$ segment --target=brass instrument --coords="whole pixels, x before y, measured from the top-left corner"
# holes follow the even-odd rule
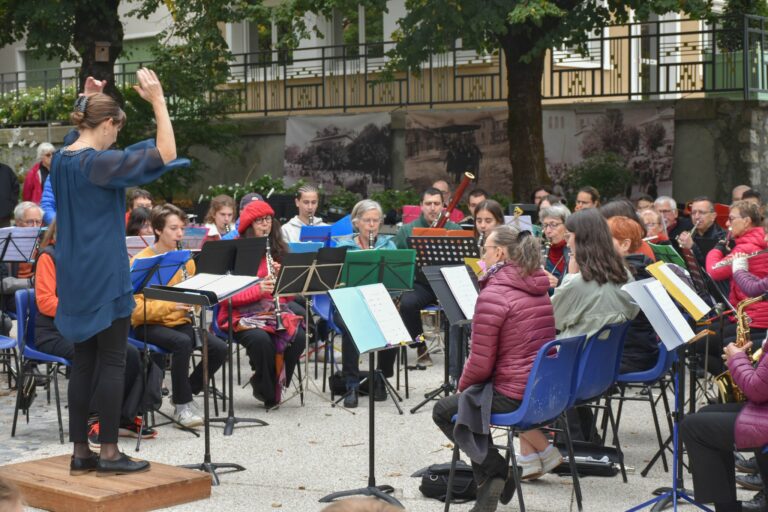
[[[464,177],[455,192],[450,202],[446,208],[442,210],[430,227],[435,228],[443,228],[449,219],[452,212],[457,205],[471,181],[475,179],[475,176],[469,172],[465,172]]]
[[[738,347],[742,347],[750,341],[750,330],[749,326],[750,320],[749,316],[744,312],[745,308],[751,305],[764,300],[764,296],[761,295],[756,297],[745,299],[738,304],[736,312],[736,319],[737,327],[735,345]],[[719,401],[723,403],[742,402],[746,401],[746,397],[734,382],[728,369],[717,376],[715,379],[717,385]],[[762,350],[758,350],[753,356],[748,349],[746,355],[756,362],[762,354]]]
[[[197,349],[201,348],[203,344],[199,327],[198,320],[194,307],[192,307],[188,313],[191,323],[193,329],[194,341],[195,348]],[[186,261],[181,267],[183,279],[185,282],[189,277],[187,267],[186,268]],[[182,241],[179,239],[176,243],[176,250],[183,250]]]
[[[274,261],[271,253],[271,249],[269,239],[269,235],[266,236],[266,249],[265,256],[267,264],[267,269],[268,271],[267,278],[274,281],[276,278],[274,270]],[[281,330],[285,330],[282,320],[279,297],[274,296],[274,302],[276,326],[275,329],[279,331]]]
[[[737,255],[733,255],[728,257],[713,265],[712,268],[715,269],[730,265]],[[738,257],[743,257],[747,259],[754,257],[759,255],[768,253],[768,249],[764,249],[762,250],[742,255],[738,255]]]

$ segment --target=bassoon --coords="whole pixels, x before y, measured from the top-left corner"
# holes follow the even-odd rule
[[[475,177],[471,172],[465,172],[464,177],[455,192],[448,206],[444,209],[433,223],[431,227],[436,228],[443,228],[449,219],[452,212],[454,210],[461,199],[466,189]]]

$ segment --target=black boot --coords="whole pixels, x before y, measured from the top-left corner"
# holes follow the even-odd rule
[[[374,374],[374,401],[385,401],[387,398],[387,392],[386,388],[383,374],[378,372]]]
[[[742,512],[768,512],[768,500],[766,500],[765,492],[761,489],[750,501],[742,502]]]
[[[346,408],[358,408],[358,388],[354,388],[350,388],[348,389],[344,398],[343,405]]]
[[[475,505],[469,512],[495,512],[498,508],[500,497],[503,491],[505,484],[504,478],[498,477],[491,477],[478,486],[477,497]]]

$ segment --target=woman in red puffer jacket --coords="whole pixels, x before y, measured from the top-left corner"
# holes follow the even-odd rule
[[[555,326],[553,310],[548,294],[549,282],[547,275],[541,268],[540,243],[527,231],[520,232],[509,226],[501,226],[494,229],[485,241],[482,251],[487,270],[480,282],[481,287],[472,322],[472,340],[471,353],[465,364],[458,388],[462,393],[472,385],[492,383],[492,412],[509,412],[519,408],[530,371],[539,349],[547,342],[555,338]],[[483,462],[473,461],[472,465],[479,488],[477,506],[478,510],[495,510],[507,477],[507,463],[497,450],[491,446]],[[521,434],[521,455],[518,461],[528,459],[536,462],[536,470],[525,476],[532,479],[552,469],[562,461],[559,452],[549,444],[545,436],[538,430]],[[433,420],[449,439],[454,440],[452,417],[457,413],[460,393],[440,400],[433,409]]]
[[[720,243],[706,255],[706,270],[715,281],[731,280],[730,284],[729,301],[735,307],[750,296],[732,279],[733,275],[731,264],[715,268],[716,264],[727,258],[732,259],[733,255],[753,253],[768,248],[765,238],[765,230],[760,225],[760,213],[756,204],[746,201],[738,201],[731,205],[728,224],[735,241],[735,246],[729,253],[724,243]],[[732,316],[724,322],[722,340],[720,344],[710,342],[709,369],[715,376],[726,369],[720,356],[724,347],[735,339],[737,327]],[[750,337],[755,341],[764,340],[768,327],[768,300],[748,306],[745,311],[750,318]],[[758,278],[768,277],[768,253],[754,257],[749,260],[749,272]],[[717,333],[719,329],[715,326],[710,329]],[[697,349],[701,350],[705,344],[698,344]]]

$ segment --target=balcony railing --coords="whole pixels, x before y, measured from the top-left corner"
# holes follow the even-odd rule
[[[725,95],[747,99],[768,97],[768,63],[766,57],[766,19],[747,16],[741,28],[729,29],[692,20],[663,21],[610,26],[590,36],[584,45],[577,49],[559,48],[548,52],[542,84],[542,95],[545,101],[557,103],[600,99],[613,100],[673,99],[695,95]],[[503,103],[506,99],[508,75],[499,51],[483,54],[457,45],[452,51],[431,56],[422,66],[419,73],[396,73],[391,81],[383,81],[383,73],[393,42],[330,46],[259,52],[233,55],[229,80],[217,88],[216,94],[232,95],[232,113],[258,113],[263,114],[320,111],[355,111],[412,106]],[[45,95],[77,84],[77,67],[0,74],[0,96],[22,94],[25,89],[36,86]],[[115,66],[117,84],[132,84],[139,63],[124,63]]]

